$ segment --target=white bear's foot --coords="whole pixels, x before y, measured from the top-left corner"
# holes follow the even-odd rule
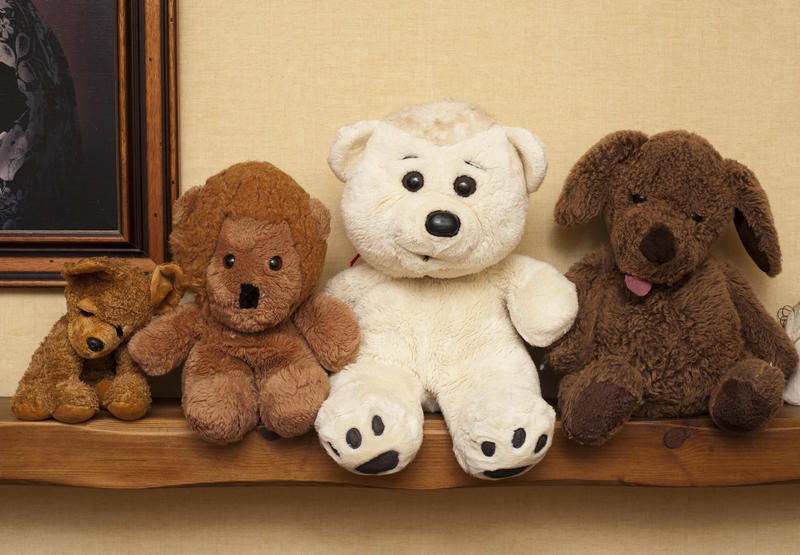
[[[356,381],[336,389],[320,408],[315,425],[321,443],[332,458],[343,467],[354,473],[373,475],[399,472],[414,458],[422,443],[423,414],[419,401],[404,403],[398,400],[397,391],[393,395],[388,392],[374,389],[372,384]]]
[[[467,473],[478,478],[495,480],[519,475],[529,470],[543,458],[552,443],[555,418],[555,411],[542,398],[530,393],[503,392],[500,396],[496,391],[487,393],[473,400],[461,413],[461,417],[455,422],[448,422],[453,440],[453,447],[458,462]]]

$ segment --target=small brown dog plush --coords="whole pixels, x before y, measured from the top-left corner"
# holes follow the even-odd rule
[[[182,290],[180,285],[181,271],[175,264],[158,265],[149,277],[132,263],[119,259],[89,258],[64,265],[62,273],[67,283],[65,290],[67,314],[58,320],[35,352],[12,400],[12,411],[21,420],[41,420],[51,417],[66,423],[82,422],[92,417],[101,406],[116,417],[125,420],[135,420],[144,416],[150,406],[150,391],[145,377],[128,355],[126,340],[136,331],[149,322],[153,315],[170,310],[180,299]]]
[[[170,243],[173,254],[186,273],[186,285],[196,293],[196,302],[182,305],[172,313],[155,321],[131,339],[130,353],[149,375],[162,375],[186,360],[183,371],[183,409],[190,426],[209,442],[228,443],[240,440],[260,419],[267,428],[287,438],[308,432],[330,387],[325,369],[336,372],[356,357],[359,333],[356,318],[344,304],[330,297],[313,294],[321,274],[329,231],[329,213],[319,200],[311,198],[291,177],[268,163],[247,162],[236,165],[210,178],[204,186],[190,189],[177,201]]]
[[[559,403],[566,435],[584,444],[601,444],[632,416],[677,417],[709,412],[716,425],[730,431],[747,431],[765,427],[782,403],[781,393],[786,377],[797,364],[797,354],[779,324],[765,312],[741,274],[729,265],[708,256],[724,227],[733,220],[744,247],[761,270],[773,277],[780,271],[780,249],[766,196],[752,172],[735,160],[723,159],[704,138],[684,131],[671,131],[649,137],[636,131],[622,131],[606,136],[583,156],[571,171],[555,210],[556,221],[564,226],[586,222],[602,211],[611,241],[573,266],[567,275],[578,287],[580,310],[573,328],[549,356],[555,369],[565,374],[559,389]]]

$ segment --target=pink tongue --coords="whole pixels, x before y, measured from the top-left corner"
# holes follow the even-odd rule
[[[625,275],[625,283],[628,289],[636,295],[639,296],[644,296],[648,294],[652,288],[652,284],[649,282],[640,278],[628,275]]]

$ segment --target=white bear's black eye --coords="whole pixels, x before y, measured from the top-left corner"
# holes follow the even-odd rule
[[[456,178],[454,182],[454,189],[459,196],[463,197],[467,197],[473,194],[476,190],[476,183],[474,179],[469,176],[463,175]]]
[[[227,253],[223,258],[223,263],[225,267],[230,269],[234,264],[235,262],[235,257],[233,254]]]
[[[279,256],[274,256],[270,258],[268,262],[270,270],[276,271],[280,269],[282,266],[282,258]]]
[[[424,177],[420,172],[416,171],[411,171],[406,174],[402,179],[403,186],[408,190],[412,192],[416,192],[422,188],[424,184]]]

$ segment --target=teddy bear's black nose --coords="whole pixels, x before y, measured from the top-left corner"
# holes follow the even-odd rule
[[[86,341],[88,347],[91,351],[95,352],[99,352],[103,350],[105,346],[103,342],[99,338],[89,337]]]
[[[453,213],[446,211],[437,210],[427,215],[425,228],[432,235],[439,237],[452,237],[458,234],[460,227],[460,219]]]
[[[258,288],[248,283],[240,284],[239,307],[243,309],[250,309],[257,308],[259,301],[260,292]]]
[[[674,237],[672,233],[667,227],[662,224],[658,224],[649,230],[639,245],[639,249],[648,260],[656,264],[663,264],[673,259],[676,253]]]

